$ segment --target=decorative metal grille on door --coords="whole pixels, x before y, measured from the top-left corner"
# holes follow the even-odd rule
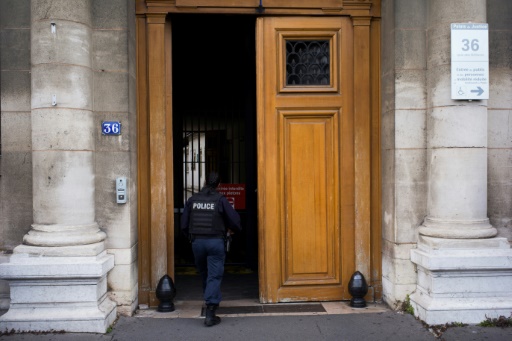
[[[330,85],[330,59],[329,61],[330,52],[329,41],[325,40],[286,40],[286,85]]]

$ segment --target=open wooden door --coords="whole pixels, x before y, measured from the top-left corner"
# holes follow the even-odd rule
[[[354,268],[354,171],[353,92],[352,25],[349,17],[264,17],[257,20],[258,130],[258,174],[260,282],[260,301],[267,302],[315,301],[349,299],[347,285]]]

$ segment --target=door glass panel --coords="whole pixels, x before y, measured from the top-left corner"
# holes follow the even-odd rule
[[[330,85],[330,49],[328,40],[286,40],[286,85]]]

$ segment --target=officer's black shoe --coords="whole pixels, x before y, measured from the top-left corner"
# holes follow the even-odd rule
[[[215,315],[215,312],[218,306],[216,305],[209,305],[206,307],[206,311],[205,315],[206,315],[204,323],[207,327],[212,326],[219,324],[221,322],[221,318]]]

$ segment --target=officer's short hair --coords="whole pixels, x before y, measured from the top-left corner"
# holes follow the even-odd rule
[[[206,185],[211,188],[215,188],[219,185],[220,181],[220,178],[218,173],[214,171],[213,171],[209,173],[207,178],[206,179]]]

